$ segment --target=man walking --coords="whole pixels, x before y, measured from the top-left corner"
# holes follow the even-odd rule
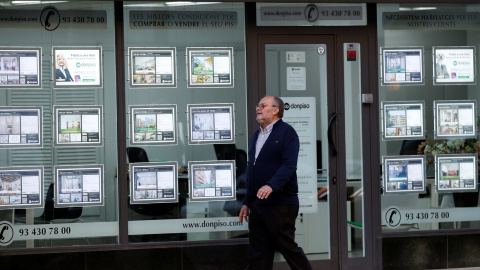
[[[310,264],[303,251],[295,241],[295,221],[299,211],[298,188],[296,171],[299,149],[299,141],[298,136],[293,127],[283,121],[284,103],[280,98],[272,96],[265,96],[259,103],[256,110],[260,128],[254,134],[249,144],[248,155],[247,178],[246,177],[247,192],[244,204],[239,215],[239,220],[249,222],[249,240],[250,244],[249,265],[248,269],[272,269],[275,250],[279,251],[292,269],[311,269]]]

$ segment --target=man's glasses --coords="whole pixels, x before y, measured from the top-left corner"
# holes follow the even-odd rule
[[[259,104],[255,107],[263,109],[269,106],[270,105],[261,104]],[[271,106],[272,108],[276,108],[278,106],[272,105]]]

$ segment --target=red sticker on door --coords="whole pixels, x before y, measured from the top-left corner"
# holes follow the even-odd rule
[[[356,53],[357,55],[356,49],[354,44],[348,44],[347,51],[347,61],[356,61]]]

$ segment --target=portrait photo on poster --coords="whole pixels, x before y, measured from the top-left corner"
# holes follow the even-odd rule
[[[52,60],[53,88],[103,88],[102,69],[102,47],[52,47]]]

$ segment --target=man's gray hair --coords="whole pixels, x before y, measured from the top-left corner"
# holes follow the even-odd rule
[[[275,106],[279,108],[279,110],[278,114],[279,118],[282,118],[284,114],[284,103],[282,99],[278,97],[274,96],[274,101],[273,101]]]

